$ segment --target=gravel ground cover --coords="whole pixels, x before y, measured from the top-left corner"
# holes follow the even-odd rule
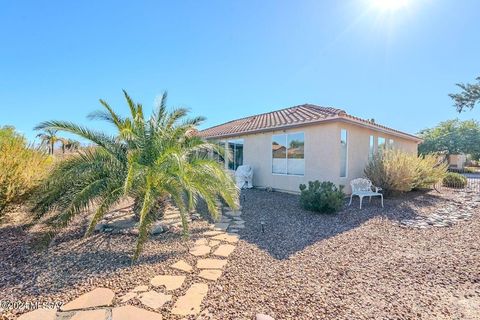
[[[298,205],[299,196],[258,190],[248,190],[243,193],[242,209],[245,228],[238,230],[241,238],[222,276],[211,285],[199,319],[251,319],[258,313],[268,314],[278,319],[480,319],[480,225],[478,196],[461,192],[425,193],[411,193],[405,196],[386,200],[384,209],[380,208],[376,199],[359,211],[357,203],[335,215],[318,215],[302,210]],[[57,239],[48,252],[33,252],[28,245],[32,235],[15,224],[0,227],[0,301],[67,302],[96,287],[106,287],[112,289],[118,297],[139,285],[146,285],[152,277],[161,274],[181,274],[168,266],[181,258],[194,265],[195,257],[187,252],[194,242],[209,227],[205,221],[191,222],[191,240],[184,241],[179,233],[166,233],[152,239],[146,244],[145,253],[137,264],[132,265],[130,259],[135,240],[135,236],[98,234],[88,239],[82,239],[84,221],[79,221]],[[434,214],[445,207],[470,209],[476,211],[469,221],[461,221],[449,227],[420,229],[399,227],[398,221]],[[178,295],[183,295],[193,282],[192,278],[187,278],[185,285],[178,291]],[[164,306],[163,319],[173,319],[166,310],[171,310],[173,301]],[[7,310],[2,316],[15,319],[18,310]],[[141,304],[130,300],[129,304]]]
[[[478,194],[448,191],[439,194],[435,192],[416,192],[394,199],[386,199],[384,210],[374,200],[363,209],[358,210],[358,202],[335,215],[318,215],[299,209],[298,196],[257,190],[250,190],[244,193],[243,212],[246,228],[240,231],[241,239],[223,276],[210,291],[205,306],[213,319],[250,319],[257,313],[265,313],[280,319],[480,319],[480,205]],[[476,211],[469,221],[461,221],[449,227],[420,229],[401,228],[397,221],[434,214],[453,203],[458,207]],[[260,221],[264,221],[264,234]]]
[[[66,303],[97,287],[111,288],[119,298],[136,286],[148,284],[151,278],[161,274],[186,275],[181,271],[176,271],[168,266],[181,259],[195,266],[196,258],[188,253],[189,249],[194,246],[194,241],[201,237],[201,233],[210,230],[206,221],[195,221],[190,224],[191,239],[185,240],[180,232],[168,232],[152,238],[146,243],[143,255],[136,264],[132,265],[131,258],[136,239],[133,235],[110,234],[99,233],[87,239],[82,239],[85,229],[85,221],[77,221],[69,229],[62,233],[49,250],[37,252],[30,249],[32,234],[23,230],[19,225],[9,225],[0,228],[0,297],[1,302],[10,302],[24,307],[23,303]],[[29,310],[19,310],[11,306],[0,312],[0,318],[12,319]],[[188,277],[183,286],[175,292],[179,296],[184,294],[191,284],[197,279]],[[161,311],[165,319],[169,319],[173,301],[165,303]],[[142,306],[138,300],[132,300],[127,303]],[[117,300],[115,306],[123,305]]]

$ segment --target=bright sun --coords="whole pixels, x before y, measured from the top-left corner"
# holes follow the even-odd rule
[[[399,10],[404,8],[408,6],[410,2],[410,0],[371,0],[374,7],[382,11],[389,11],[391,12]]]

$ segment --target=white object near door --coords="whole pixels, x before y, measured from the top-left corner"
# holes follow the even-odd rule
[[[251,166],[247,165],[242,165],[237,168],[237,169],[235,173],[235,177],[237,186],[241,189],[248,188],[253,188],[252,179],[253,181],[253,169]]]

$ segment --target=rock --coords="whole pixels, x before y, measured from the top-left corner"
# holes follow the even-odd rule
[[[103,288],[97,288],[93,290],[82,295],[76,299],[72,301],[61,307],[61,311],[69,311],[96,307],[111,306],[115,295],[111,289]]]
[[[238,235],[230,234],[222,234],[212,237],[212,239],[222,241],[233,243],[235,243],[239,241]]]
[[[137,286],[131,291],[136,293],[148,291],[148,286],[146,285],[139,285],[141,286]]]
[[[36,309],[36,310],[26,313],[17,318],[17,320],[55,320],[56,318],[56,310],[52,309]]]
[[[154,287],[165,286],[166,291],[175,290],[181,287],[186,278],[185,276],[160,275],[160,276],[153,277],[150,282]]]
[[[223,244],[225,245],[220,245],[214,252],[213,254],[217,256],[226,257],[227,257],[233,252],[236,247],[236,246],[228,244]]]
[[[191,271],[192,273],[193,269],[188,263],[183,260],[180,260],[170,266],[172,268],[186,272],[190,273]]]
[[[203,279],[215,281],[222,275],[222,270],[214,269],[204,269],[206,270],[202,270],[199,274],[199,277],[203,278]]]
[[[191,214],[191,217],[192,221],[199,220],[201,219],[201,215],[197,213],[193,213],[195,214]]]
[[[108,310],[104,309],[99,309],[95,310],[81,311],[76,312],[70,320],[106,320],[109,314]]]
[[[238,217],[242,215],[242,212],[240,211],[229,211],[224,214],[227,215],[231,217]]]
[[[203,235],[208,236],[214,236],[219,235],[225,233],[221,231],[207,231],[203,233]]]
[[[190,254],[191,254],[198,257],[199,256],[204,256],[209,254],[211,249],[208,245],[199,245],[190,249]]]
[[[228,229],[229,225],[229,223],[225,223],[219,222],[220,223],[216,223],[215,222],[214,227],[219,230],[226,231]]]
[[[268,315],[262,314],[256,314],[255,320],[275,320],[274,318]]]
[[[140,294],[138,298],[144,305],[153,309],[157,309],[161,308],[164,304],[172,299],[172,295],[168,295],[151,290]]]
[[[163,227],[161,223],[157,223],[152,226],[151,233],[153,235],[157,235],[162,233],[166,231],[164,227]]]
[[[160,314],[152,312],[136,307],[127,305],[129,306],[117,307],[112,309],[112,320],[162,320],[162,316]]]
[[[221,269],[227,264],[227,260],[213,259],[199,259],[197,262],[197,268],[200,269]]]
[[[214,247],[220,244],[220,241],[216,240],[210,240],[208,244],[210,247]]]
[[[208,240],[205,238],[202,238],[198,239],[195,241],[195,245],[206,245],[208,244]]]
[[[137,295],[137,293],[132,291],[127,293],[126,294],[119,298],[122,303],[126,302],[136,297]]]
[[[192,315],[196,315],[201,311],[200,307],[202,302],[208,291],[208,285],[203,283],[194,283],[187,291],[184,296],[179,297],[174,306],[172,310],[172,314],[183,316]]]

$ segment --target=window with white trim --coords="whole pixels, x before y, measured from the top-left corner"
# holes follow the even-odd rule
[[[379,153],[383,152],[386,147],[386,141],[384,137],[378,137],[377,144],[377,149]]]
[[[348,163],[348,137],[347,130],[345,129],[341,129],[340,136],[340,166],[340,177],[347,177]]]
[[[275,135],[272,136],[272,173],[276,174],[297,175],[304,175],[305,171],[304,148],[304,135],[303,131],[298,133],[294,133]]]

